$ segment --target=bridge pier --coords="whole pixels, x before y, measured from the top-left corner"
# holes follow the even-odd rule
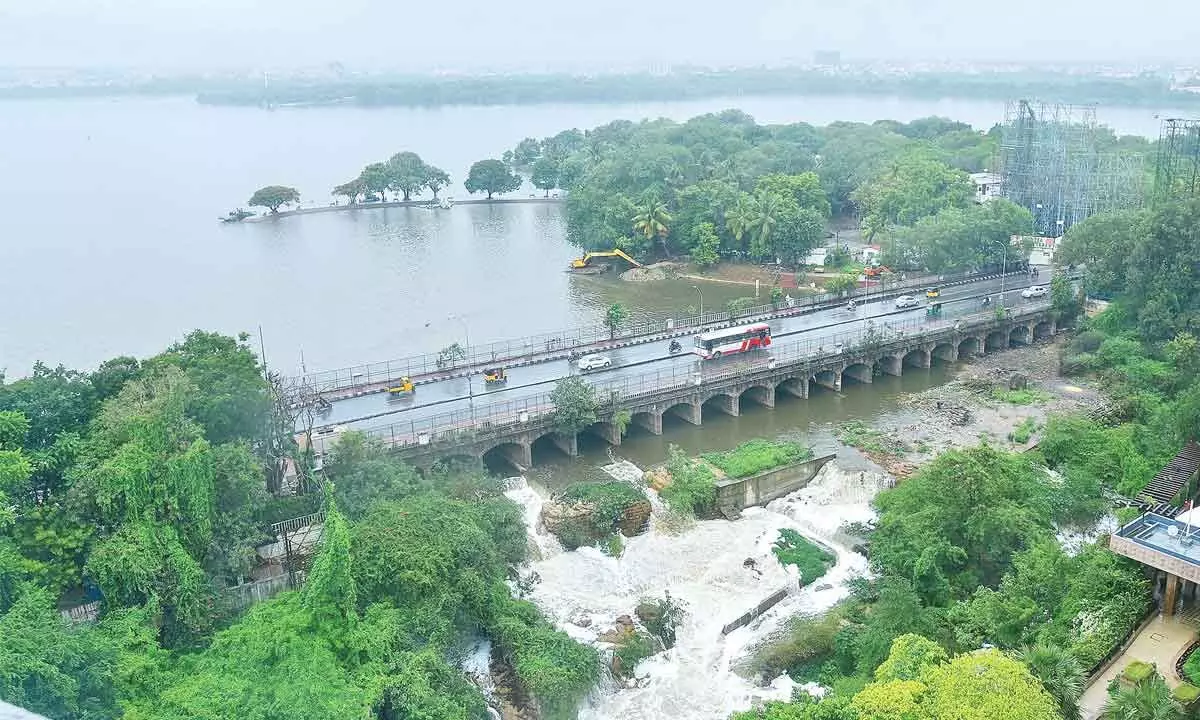
[[[573,458],[578,456],[578,436],[574,433],[567,435],[558,432],[550,433],[551,442],[569,457]]]
[[[532,443],[519,441],[517,442],[505,442],[493,448],[487,452],[495,451],[519,472],[523,473],[532,466]]]
[[[631,422],[644,429],[654,435],[662,435],[662,412],[656,411],[646,411],[632,414]]]
[[[740,415],[740,404],[738,395],[717,394],[708,399],[705,404],[711,404],[727,414],[736,417]]]
[[[931,365],[931,353],[929,349],[919,348],[908,352],[904,357],[904,361],[913,367],[922,368],[929,368]]]
[[[689,423],[698,426],[702,424],[702,413],[700,404],[688,403],[674,405],[667,411]],[[660,426],[660,435],[661,433],[661,424]]]
[[[765,387],[763,386],[754,386],[744,391],[743,396],[748,398],[761,405],[768,408],[774,408],[776,391],[774,386]]]
[[[807,399],[809,394],[809,380],[806,376],[801,378],[788,378],[778,385],[778,388],[791,395],[798,398]]]
[[[602,421],[596,423],[589,427],[589,431],[593,434],[598,436],[607,442],[610,446],[620,446],[622,436],[615,423]]]

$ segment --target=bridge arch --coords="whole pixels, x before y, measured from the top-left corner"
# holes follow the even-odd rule
[[[1053,337],[1056,331],[1055,322],[1052,320],[1046,320],[1037,323],[1034,328],[1034,333],[1033,335],[1035,340],[1047,339]]]
[[[1021,346],[1028,345],[1031,339],[1030,331],[1029,327],[1022,325],[1016,325],[1009,330],[1009,346]]]
[[[980,341],[978,337],[972,336],[968,336],[958,343],[957,354],[959,358],[969,358],[979,354],[981,350]]]
[[[735,417],[740,414],[740,396],[726,391],[718,391],[707,397],[701,404],[701,413],[706,408],[715,408],[724,413]]]
[[[781,390],[784,395],[800,398],[807,398],[809,393],[809,378],[805,376],[793,376],[787,377],[776,383],[775,389],[777,398]]]
[[[853,363],[845,367],[842,372],[843,384],[847,378],[857,383],[866,384],[873,382],[873,378],[874,370],[873,363],[867,362]]]
[[[431,471],[452,473],[459,470],[478,470],[483,468],[483,461],[481,456],[459,452],[455,452],[438,456],[431,467]]]
[[[499,443],[485,451],[481,457],[484,466],[490,470],[502,473],[514,470],[519,473],[526,472],[532,465],[531,445],[520,441],[509,441]]]
[[[702,424],[701,406],[690,401],[682,401],[666,408],[661,417],[665,421],[667,417],[677,418],[693,425],[698,425]]]
[[[910,367],[924,368],[928,368],[931,362],[930,353],[926,348],[915,348],[903,355],[903,364]]]
[[[936,359],[943,362],[956,362],[958,358],[958,344],[951,342],[949,343],[940,343],[935,346],[931,353],[931,360]]]
[[[637,412],[632,413],[629,429],[637,428],[645,431],[653,435],[661,435],[663,424],[663,412],[653,410]]]
[[[841,373],[835,370],[825,369],[817,372],[811,377],[810,388],[814,385],[827,389],[835,391],[840,391],[842,383]]]
[[[774,385],[752,385],[740,392],[739,399],[739,407],[743,400],[747,399],[752,401],[757,404],[767,408],[773,408],[775,404],[775,400],[776,390]]]
[[[531,461],[548,460],[564,457],[570,458],[578,455],[578,439],[575,434],[565,435],[556,431],[550,431],[536,437],[530,445]]]
[[[986,337],[985,344],[986,351],[994,351],[1006,349],[1008,348],[1009,337],[1007,333],[1000,330],[990,332]]]
[[[884,355],[879,358],[876,363],[876,367],[881,373],[896,376],[901,376],[904,363],[904,354],[897,354],[895,355]]]

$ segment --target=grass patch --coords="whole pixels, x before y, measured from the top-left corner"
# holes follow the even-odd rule
[[[1037,422],[1032,418],[1025,418],[1021,423],[1017,425],[1009,435],[1009,440],[1015,443],[1023,445],[1027,443],[1038,428]]]
[[[744,478],[766,470],[811,459],[813,455],[812,449],[797,442],[756,439],[744,443],[729,451],[703,454],[703,458],[732,478]]]
[[[783,565],[794,565],[801,572],[801,585],[808,585],[820,578],[836,563],[836,557],[825,549],[805,538],[793,529],[780,529],[780,536],[773,545],[772,551]]]
[[[1189,655],[1185,661],[1182,669],[1185,677],[1188,681],[1196,685],[1200,685],[1200,652],[1193,650]]]
[[[621,533],[613,533],[604,540],[601,546],[603,551],[608,555],[612,557],[620,557],[624,549],[623,539]]]
[[[835,638],[841,628],[845,609],[845,605],[838,605],[825,614],[817,616],[796,616],[788,620],[783,630],[752,649],[746,658],[737,665],[736,671],[744,677],[775,677],[782,672],[787,672],[797,682],[818,682],[822,667],[834,656]]]
[[[1151,677],[1155,672],[1154,666],[1146,662],[1135,660],[1127,665],[1122,674],[1123,678],[1128,681],[1135,684]]]
[[[1041,404],[1054,398],[1050,393],[1034,388],[1011,390],[1004,388],[993,388],[990,395],[993,400],[1015,405],[1026,405]]]
[[[1113,511],[1120,525],[1123,526],[1140,516],[1142,512],[1138,507],[1120,507]],[[1200,676],[1199,674],[1196,681],[1200,681]],[[1200,672],[1200,666],[1196,669]]]
[[[669,458],[666,466],[671,479],[669,484],[660,491],[660,496],[677,512],[694,516],[705,513],[715,504],[716,492],[716,475],[706,463],[690,458],[677,446],[671,445],[668,450]]]
[[[843,424],[837,428],[835,435],[839,441],[848,446],[854,447],[862,451],[881,455],[900,456],[909,450],[908,446],[902,442],[882,431],[877,430],[858,420],[854,420]]]

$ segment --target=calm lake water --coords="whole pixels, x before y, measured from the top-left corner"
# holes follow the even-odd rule
[[[303,109],[268,112],[256,109],[203,107],[185,98],[0,103],[0,284],[6,308],[0,322],[0,366],[10,378],[24,375],[38,359],[86,369],[118,354],[151,355],[194,328],[257,334],[260,324],[269,362],[286,371],[298,371],[302,352],[310,371],[436,350],[469,332],[473,343],[598,322],[603,307],[617,298],[654,314],[676,313],[694,302],[690,286],[628,288],[604,279],[570,277],[561,271],[575,251],[566,244],[560,209],[552,205],[460,206],[446,213],[412,209],[382,209],[303,216],[247,225],[223,226],[215,218],[244,203],[254,189],[265,184],[294,184],[307,202],[328,205],[330,187],[353,177],[364,164],[410,149],[452,174],[451,196],[466,198],[461,183],[472,161],[497,156],[525,136],[542,137],[570,127],[587,128],[616,119],[667,117],[679,119],[736,106],[764,122],[909,120],[936,113],[986,128],[1003,119],[1002,103],[840,97],[836,98],[729,98],[650,104],[414,109]],[[1121,133],[1158,134],[1154,109],[1101,109],[1098,117]],[[741,291],[706,287],[705,302],[716,306]],[[448,314],[462,314],[467,324],[446,320]]]

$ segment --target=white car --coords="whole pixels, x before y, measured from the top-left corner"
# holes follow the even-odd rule
[[[897,309],[901,309],[918,306],[920,301],[914,296],[908,295],[901,295],[895,299],[895,306]]]
[[[1022,291],[1021,296],[1026,299],[1030,298],[1045,297],[1048,293],[1048,286],[1031,286]]]
[[[585,371],[609,367],[611,366],[612,362],[611,358],[601,355],[588,355],[581,357],[578,361],[578,366],[581,371]]]

